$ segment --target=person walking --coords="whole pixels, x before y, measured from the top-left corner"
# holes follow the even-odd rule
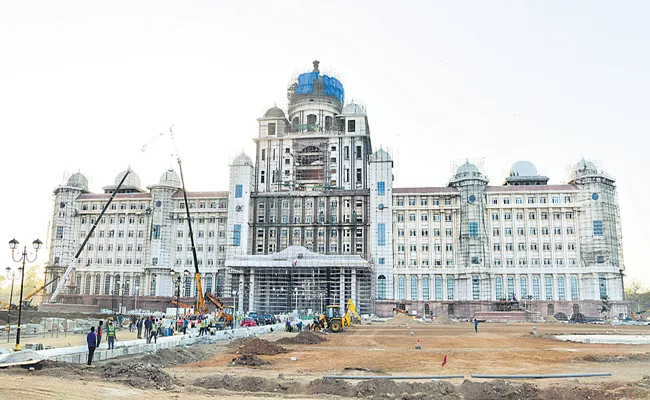
[[[152,338],[154,339],[154,343],[157,343],[158,327],[158,325],[157,320],[152,322],[150,330],[150,334],[149,334],[147,343],[150,343]]]
[[[96,348],[97,342],[97,336],[95,332],[95,328],[94,326],[90,328],[90,331],[87,336],[88,352],[88,354],[87,365],[91,365],[92,363],[94,353]]]
[[[103,333],[103,322],[104,321],[100,320],[96,331],[96,337],[97,339],[96,348],[99,348],[100,346]]]
[[[137,323],[136,321],[137,334],[137,338],[140,339],[142,338],[143,320],[142,318],[138,318]]]
[[[108,347],[109,351],[114,349],[114,343],[116,339],[116,328],[113,324],[113,321],[109,321],[109,324],[107,328]]]
[[[474,326],[476,334],[478,331],[478,323],[479,323],[477,319],[475,317],[474,322]]]
[[[183,326],[183,320],[180,316],[176,322],[177,326],[177,332],[181,333]]]
[[[189,319],[185,318],[183,320],[183,335],[185,335],[187,334],[188,320]]]
[[[152,327],[152,322],[153,322],[151,317],[149,317],[144,321],[145,333],[145,338],[149,338]]]

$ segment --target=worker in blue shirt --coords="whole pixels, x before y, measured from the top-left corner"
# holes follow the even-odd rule
[[[94,326],[90,328],[90,331],[87,336],[88,352],[89,350],[88,356],[87,365],[91,365],[96,347],[97,343],[97,337],[95,333],[95,328]]]

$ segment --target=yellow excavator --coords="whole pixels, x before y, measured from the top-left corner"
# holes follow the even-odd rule
[[[349,299],[347,303],[347,311],[341,316],[339,305],[328,305],[326,308],[326,313],[318,316],[318,324],[315,323],[311,325],[310,330],[317,330],[321,328],[326,328],[335,333],[342,332],[344,327],[350,327],[352,320],[350,313],[354,316],[355,320],[360,323],[361,319],[357,312],[356,307],[352,299]]]
[[[218,317],[228,325],[231,325],[234,317],[234,307],[230,306],[226,306],[215,296],[211,293],[206,291],[205,298],[214,304],[216,308],[216,313]]]

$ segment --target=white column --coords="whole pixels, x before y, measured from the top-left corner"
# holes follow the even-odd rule
[[[357,281],[356,274],[356,268],[352,268],[351,273],[351,298],[355,304],[355,305],[358,304],[357,300],[357,289],[356,285]],[[372,284],[376,286],[378,282],[373,282]]]
[[[255,306],[255,280],[254,271],[252,268],[250,273],[249,290],[249,304],[248,311],[250,312],[252,311],[256,311]]]
[[[447,301],[448,299],[447,286],[447,276],[448,275],[444,274],[442,276],[442,299],[443,301]],[[434,300],[435,298],[435,281],[433,282],[434,288]],[[431,284],[431,278],[429,278],[430,280],[430,286]]]
[[[341,310],[345,310],[345,269],[341,267],[340,272],[340,286],[339,301],[339,305],[341,308]]]
[[[239,275],[238,300],[238,304],[237,311],[241,313],[245,312],[244,311],[244,307],[243,303],[244,297],[244,277],[243,273]]]
[[[419,274],[417,276],[418,285],[417,296],[417,300],[420,301],[423,299],[422,277],[422,276],[423,275]]]

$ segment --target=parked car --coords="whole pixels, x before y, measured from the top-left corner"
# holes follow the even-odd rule
[[[270,325],[276,323],[276,319],[273,315],[269,314],[263,314],[260,319],[261,321],[261,323],[259,324]]]
[[[240,325],[242,327],[252,327],[257,326],[257,322],[252,318],[250,317],[246,317],[241,320]]]

